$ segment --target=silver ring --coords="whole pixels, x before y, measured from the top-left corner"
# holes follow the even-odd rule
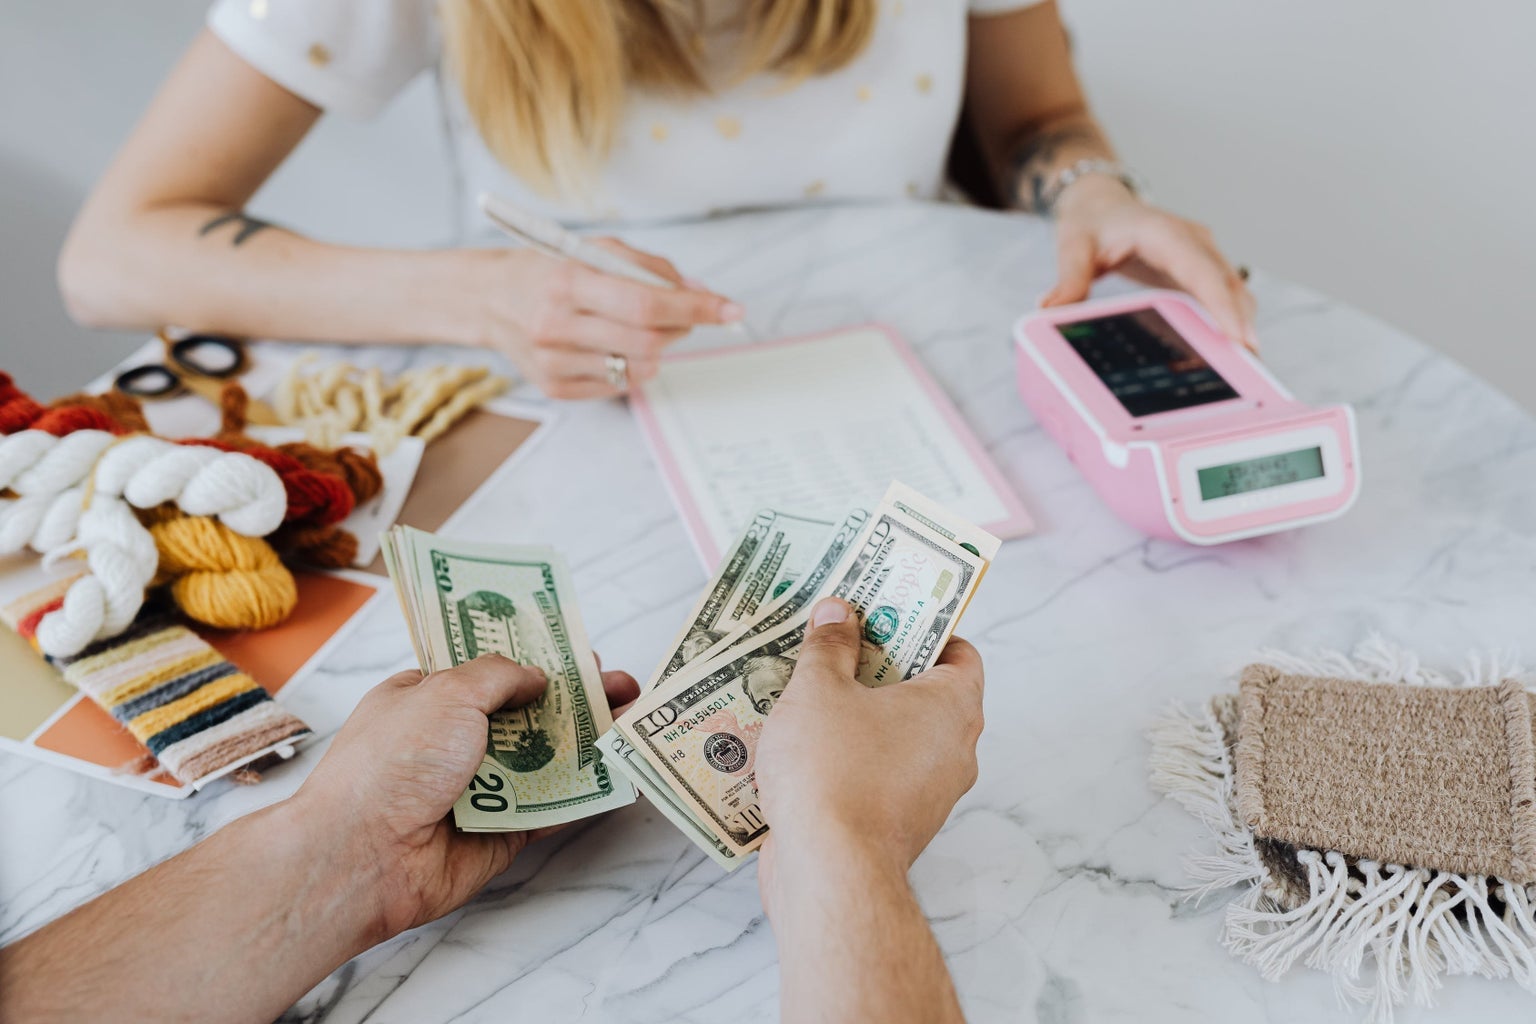
[[[628,362],[625,356],[618,354],[609,354],[605,359],[605,370],[608,382],[616,391],[627,391],[629,386],[628,373]]]

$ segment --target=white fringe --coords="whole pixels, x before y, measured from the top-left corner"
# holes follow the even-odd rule
[[[1428,1007],[1447,974],[1507,978],[1536,994],[1536,887],[1518,886],[1497,878],[1456,874],[1360,860],[1353,865],[1337,851],[1298,850],[1297,860],[1306,873],[1309,896],[1301,905],[1287,910],[1280,901],[1284,891],[1259,858],[1252,832],[1234,818],[1232,794],[1236,776],[1219,722],[1207,703],[1198,709],[1172,707],[1149,729],[1151,785],[1197,818],[1216,841],[1216,850],[1188,855],[1184,863],[1195,883],[1189,897],[1198,901],[1218,889],[1248,886],[1228,907],[1221,941],[1236,957],[1255,966],[1265,979],[1276,982],[1298,961],[1333,975],[1341,1004],[1364,1004],[1371,1024],[1390,1024],[1396,1007],[1408,1001]],[[1256,659],[1290,673],[1430,686],[1482,686],[1509,679],[1532,683],[1516,660],[1498,653],[1470,657],[1467,669],[1455,677],[1422,665],[1417,656],[1373,634],[1350,657],[1331,651],[1304,658],[1266,649]]]

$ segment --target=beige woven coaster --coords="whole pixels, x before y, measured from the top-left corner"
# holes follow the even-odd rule
[[[1490,875],[1519,884],[1536,884],[1536,743],[1532,730],[1532,696],[1513,681],[1491,686],[1450,688],[1402,685],[1289,674],[1267,665],[1251,665],[1241,677],[1235,763],[1237,815],[1259,838],[1389,863],[1474,875]]]

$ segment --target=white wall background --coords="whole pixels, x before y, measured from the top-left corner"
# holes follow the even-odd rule
[[[1208,222],[1232,257],[1311,285],[1395,323],[1465,363],[1526,405],[1536,410],[1536,37],[1536,1],[1508,0],[1060,0],[1076,37],[1080,71],[1123,156],[1151,180],[1158,201]]]
[[[1310,284],[1394,322],[1452,355],[1536,410],[1536,98],[1536,1],[1502,0],[1062,0],[1091,95],[1127,160],[1148,177],[1160,202],[1210,223],[1234,258]],[[66,321],[53,288],[53,260],[74,209],[201,20],[205,0],[4,0],[0,18],[0,364],[43,395],[63,391],[113,362],[138,338],[90,335]],[[431,244],[448,237],[449,203],[430,86],[422,82],[374,124],[326,120],[255,204],[262,212],[324,236],[364,243]]]

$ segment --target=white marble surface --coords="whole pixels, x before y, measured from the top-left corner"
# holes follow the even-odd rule
[[[1349,1021],[1325,978],[1304,970],[1269,985],[1217,945],[1220,899],[1197,908],[1182,901],[1180,858],[1199,834],[1195,823],[1147,789],[1143,728],[1169,700],[1198,701],[1225,686],[1255,648],[1350,647],[1374,629],[1449,664],[1471,649],[1514,649],[1531,634],[1536,553],[1536,425],[1497,391],[1393,328],[1262,274],[1254,281],[1267,360],[1301,398],[1353,402],[1359,416],[1365,489],[1347,518],[1298,532],[1208,550],[1146,539],[1112,517],[1015,396],[1008,328],[1052,281],[1050,234],[1036,221],[950,207],[906,206],[770,213],[631,235],[747,305],[752,329],[763,338],[881,319],[911,339],[1041,523],[1037,536],[1006,544],[961,628],[985,654],[989,680],[980,780],[912,873],[974,1021]],[[340,970],[290,1012],[292,1020],[352,1022],[773,1020],[777,1014],[775,949],[756,894],[755,867],[724,876],[643,802],[531,850],[464,911],[379,947]],[[705,578],[623,404],[567,405],[548,435],[461,524],[465,536],[554,543],[568,554],[593,642],[609,663],[645,674]],[[0,942],[13,939],[293,788],[321,754],[321,743],[256,787],[222,786],[180,804],[131,792],[0,754]],[[290,698],[298,711],[328,737],[367,687],[411,660],[398,610],[379,602],[352,642]],[[1434,1019],[1529,1019],[1532,999],[1508,982],[1451,980]]]

